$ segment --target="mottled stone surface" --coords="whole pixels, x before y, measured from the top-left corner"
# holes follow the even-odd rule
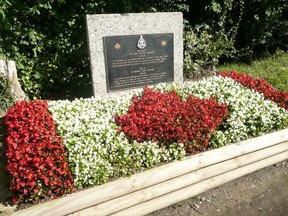
[[[93,91],[95,96],[105,96],[108,94],[107,89],[107,81],[105,67],[105,59],[103,41],[103,37],[107,36],[152,34],[173,33],[174,37],[174,82],[183,82],[183,15],[179,12],[162,12],[160,13],[140,13],[118,14],[106,14],[88,15],[86,16],[88,40],[89,46],[90,64],[92,77]]]
[[[27,97],[22,89],[20,84],[18,80],[16,65],[14,61],[10,61],[0,60],[0,73],[3,73],[4,77],[6,77],[8,81],[10,89],[16,100],[23,100],[27,99]]]

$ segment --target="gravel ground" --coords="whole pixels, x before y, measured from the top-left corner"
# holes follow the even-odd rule
[[[287,160],[275,165],[267,167],[258,171],[228,183],[222,185],[216,188],[212,189],[197,196],[178,203],[153,213],[147,216],[219,216],[284,216],[288,216],[288,160]]]

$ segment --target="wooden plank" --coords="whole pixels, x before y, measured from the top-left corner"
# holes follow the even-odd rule
[[[254,152],[235,158],[219,163],[203,168],[167,181],[152,186],[135,192],[131,193],[125,195],[86,209],[70,215],[71,216],[81,216],[92,215],[96,216],[109,215],[116,212],[138,204],[172,192],[183,188],[218,175],[232,170],[249,164],[272,156],[288,150],[288,141],[283,143],[270,147]]]
[[[147,214],[166,207],[199,194],[233,180],[263,168],[288,159],[288,151],[276,155],[256,162],[242,167],[220,175],[216,176],[179,190],[173,192],[140,204],[116,213],[110,215],[117,216],[128,216],[135,215],[139,216]]]
[[[130,177],[120,179],[103,185],[97,186],[54,200],[33,206],[25,210],[16,212],[14,215],[28,215],[26,216],[41,215],[53,216],[56,215],[66,215],[98,204],[121,196],[159,183],[185,174],[204,167],[211,165],[245,154],[272,146],[285,141],[288,141],[288,129],[283,130],[268,134],[227,146],[218,149],[212,150],[188,157],[181,161],[178,161],[154,168],[138,174],[133,175]]]

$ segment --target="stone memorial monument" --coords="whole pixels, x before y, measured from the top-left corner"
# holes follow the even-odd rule
[[[183,82],[183,15],[179,12],[167,12],[163,13],[145,13],[113,14],[87,15],[86,17],[89,51],[93,90],[95,96],[101,96],[133,88],[140,88],[145,86],[162,82]]]

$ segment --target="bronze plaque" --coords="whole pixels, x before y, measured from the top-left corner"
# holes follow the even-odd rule
[[[104,52],[106,67],[107,86],[108,92],[137,87],[141,87],[162,82],[174,82],[174,61],[173,38],[173,33],[164,33],[162,34],[148,34],[136,35],[110,36],[104,37]]]

